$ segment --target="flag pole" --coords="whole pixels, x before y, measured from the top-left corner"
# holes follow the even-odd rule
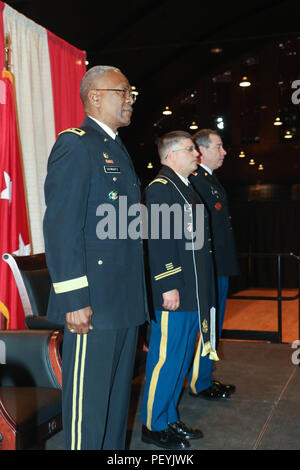
[[[10,60],[10,38],[8,34],[5,37],[5,64],[4,69],[8,71],[10,71],[10,65],[11,67]]]
[[[4,70],[8,70],[9,64],[9,37],[7,34],[5,37],[5,48],[4,46],[5,57]],[[1,320],[0,330],[5,330],[7,329],[8,323],[5,317],[2,312],[0,312]],[[2,76],[2,70],[1,72],[0,79]]]

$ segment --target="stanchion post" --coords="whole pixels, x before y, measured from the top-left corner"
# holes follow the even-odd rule
[[[277,270],[278,276],[277,274],[278,292],[278,298],[277,302],[278,306],[278,326],[279,342],[282,343],[282,296],[281,277],[281,256],[282,255],[278,254],[277,259]]]

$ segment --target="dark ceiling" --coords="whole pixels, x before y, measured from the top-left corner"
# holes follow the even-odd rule
[[[6,3],[47,29],[87,53],[88,67],[99,64],[115,65],[120,68],[139,92],[132,124],[128,129],[122,131],[122,135],[134,158],[140,173],[146,171],[145,163],[151,160],[155,163],[156,153],[154,142],[158,134],[170,129],[160,123],[162,112],[165,106],[176,102],[176,97],[197,88],[197,82],[208,73],[214,74],[243,54],[261,47],[268,43],[281,41],[290,36],[300,36],[300,0],[280,1],[212,1],[202,2],[193,0],[180,3],[169,0],[127,0],[127,2],[63,1],[34,1],[8,0]],[[280,171],[273,176],[269,173],[268,182],[280,183]],[[224,178],[231,172],[230,157],[224,165]],[[300,167],[296,164],[299,173],[295,177],[295,167],[292,172],[291,182],[299,181]],[[213,47],[222,47],[222,54],[216,54],[210,52]],[[256,179],[244,177],[243,184],[253,183]],[[194,120],[192,115],[186,115],[186,124]],[[183,114],[179,107],[175,112]],[[188,108],[184,108],[184,113],[189,113]],[[180,125],[173,120],[174,126]]]

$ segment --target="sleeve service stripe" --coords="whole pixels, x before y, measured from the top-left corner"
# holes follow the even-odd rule
[[[54,283],[53,285],[55,293],[58,294],[65,293],[80,289],[87,287],[88,287],[88,281],[86,276],[85,276],[71,280],[58,283]]]
[[[154,277],[155,280],[157,281],[168,276],[176,274],[182,271],[182,268],[180,267],[175,269],[174,269],[170,271],[165,272]]]

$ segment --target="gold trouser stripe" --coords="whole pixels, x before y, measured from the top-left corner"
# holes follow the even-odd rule
[[[199,376],[200,357],[201,345],[201,334],[200,334],[196,351],[194,358],[193,364],[193,368],[192,379],[190,385],[191,389],[194,394],[197,394],[197,391],[195,387],[196,382]]]
[[[82,420],[83,398],[83,394],[84,372],[85,367],[84,369],[86,354],[87,334],[83,335],[83,347],[82,356],[81,371],[80,376],[79,395],[79,399],[78,420],[78,443],[77,450],[81,450],[81,438],[82,434],[81,432]]]
[[[155,367],[153,371],[149,389],[147,405],[147,427],[150,431],[151,429],[152,413],[155,394],[156,389],[161,368],[164,364],[166,359],[167,348],[168,332],[168,326],[169,312],[163,310],[161,317],[161,336],[159,356],[159,360]]]
[[[78,278],[58,283],[54,283],[53,286],[56,294],[59,294],[73,291],[79,289],[83,288],[88,287],[88,281],[86,276],[85,276]]]
[[[81,447],[81,433],[82,417],[83,395],[83,390],[84,370],[86,354],[87,335],[77,335],[76,344],[76,349],[74,369],[73,384],[73,394],[72,411],[71,450],[75,450],[75,448],[80,451]],[[77,431],[77,447],[76,444],[76,429]],[[82,350],[80,355],[81,344],[82,342]],[[77,388],[79,383],[79,389]]]
[[[73,392],[72,413],[72,429],[71,433],[72,437],[71,444],[71,450],[75,450],[75,430],[76,414],[77,392],[78,367],[79,361],[80,341],[80,337],[81,336],[77,335],[76,349],[75,360],[74,368],[73,385]]]
[[[180,267],[175,269],[174,269],[163,273],[156,276],[154,278],[156,281],[166,277],[172,275],[176,274],[182,271],[182,268]]]

